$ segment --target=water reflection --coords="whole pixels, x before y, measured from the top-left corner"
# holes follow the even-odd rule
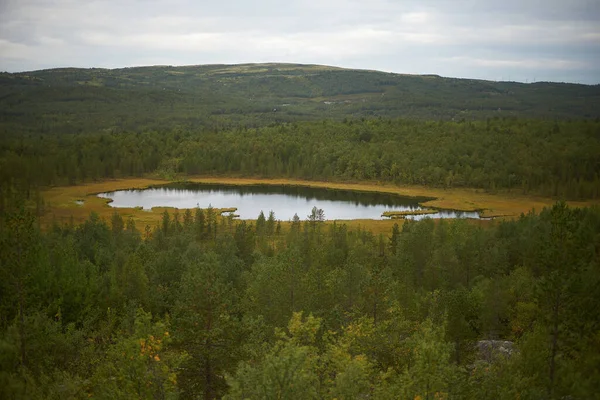
[[[290,220],[296,212],[301,219],[305,219],[315,206],[324,210],[326,219],[385,219],[380,215],[385,211],[413,211],[423,209],[417,203],[429,200],[426,198],[405,197],[392,194],[296,186],[260,185],[239,186],[234,185],[180,183],[148,188],[143,190],[126,190],[99,194],[100,197],[112,199],[111,207],[141,207],[148,209],[159,206],[181,208],[207,207],[211,205],[217,208],[237,207],[236,213],[243,219],[255,219],[262,210],[267,217],[269,211],[274,210],[277,219]],[[477,212],[461,212],[441,209],[437,214],[406,216],[411,219],[434,218],[480,218]]]

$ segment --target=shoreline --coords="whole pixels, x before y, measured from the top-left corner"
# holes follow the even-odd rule
[[[110,199],[97,197],[97,194],[112,191],[145,188],[179,182],[233,185],[238,186],[265,185],[281,185],[393,194],[408,197],[428,199],[419,203],[423,208],[473,212],[479,212],[482,218],[515,218],[532,210],[540,211],[544,207],[552,206],[558,200],[554,199],[505,193],[489,194],[477,189],[463,188],[453,188],[449,189],[418,186],[394,185],[387,183],[365,182],[332,182],[279,178],[253,178],[202,176],[190,176],[183,179],[166,180],[149,177],[139,178],[128,178],[107,180],[71,186],[59,186],[48,188],[42,191],[47,210],[41,218],[45,226],[55,220],[61,221],[72,217],[74,221],[83,221],[93,212],[108,218],[117,210],[124,218],[133,218],[136,223],[154,225],[161,217],[161,213],[168,207],[155,207],[151,211],[134,208],[113,208],[109,206]],[[569,206],[582,207],[600,204],[600,201],[569,201]],[[373,220],[373,224],[381,223],[388,225],[399,219]],[[220,210],[216,204],[215,211]],[[347,220],[351,221],[367,221],[365,220]],[[186,210],[181,208],[180,214]],[[83,205],[78,203],[83,199]]]

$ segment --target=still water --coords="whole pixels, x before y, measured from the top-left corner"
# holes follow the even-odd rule
[[[192,208],[196,207],[205,208],[209,206],[220,208],[237,207],[236,213],[242,219],[256,219],[262,209],[266,217],[272,209],[277,219],[290,221],[296,212],[301,219],[306,219],[313,207],[323,209],[327,220],[362,219],[386,219],[381,215],[385,211],[413,211],[423,209],[417,203],[429,200],[425,198],[404,197],[391,194],[290,186],[259,185],[241,186],[214,184],[173,184],[140,190],[127,190],[103,193],[97,196],[112,200],[110,207],[142,207],[148,210],[154,207]],[[434,218],[479,218],[478,212],[461,212],[449,210],[440,210],[437,214],[406,216],[411,219]]]

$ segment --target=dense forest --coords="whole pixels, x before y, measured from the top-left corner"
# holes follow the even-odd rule
[[[253,223],[217,218],[211,209],[164,216],[160,226],[139,230],[133,221],[124,221],[116,212],[109,224],[93,215],[81,225],[63,225],[40,233],[33,215],[21,207],[4,214],[0,235],[0,316],[0,397],[15,399],[119,398],[332,399],[588,399],[597,395],[599,378],[600,286],[600,208],[573,209],[560,202],[552,208],[484,229],[463,220],[406,222],[383,237],[337,224],[325,225],[316,218],[296,219],[284,230],[273,215],[261,216]],[[504,344],[493,352],[487,344]]]
[[[151,173],[167,178],[183,177],[191,175],[233,175],[300,178],[316,180],[392,182],[398,184],[415,184],[449,188],[466,187],[480,188],[488,191],[507,190],[521,194],[535,194],[566,199],[597,199],[600,195],[600,123],[592,120],[556,121],[520,119],[495,119],[455,122],[376,119],[350,120],[340,122],[328,121],[276,124],[259,128],[240,127],[224,131],[212,130],[188,131],[178,129],[129,133],[69,134],[57,135],[43,134],[7,135],[0,139],[0,181],[4,190],[14,186],[28,192],[34,187],[82,183],[107,178],[131,177]]]
[[[282,64],[229,65],[119,69],[62,69],[0,75],[0,398],[12,399],[504,399],[588,399],[598,397],[600,371],[600,207],[571,208],[562,200],[597,200],[600,196],[600,86],[546,83],[525,84],[391,74],[317,66]],[[247,222],[219,215],[214,208],[164,211],[161,222],[144,226],[115,212],[108,221],[93,213],[82,223],[59,221],[42,224],[45,189],[120,178],[153,177],[182,181],[191,176],[279,178],[447,188],[473,188],[491,193],[543,196],[557,201],[555,206],[510,219],[480,222],[461,220],[401,221],[379,236],[359,225],[323,221],[327,209],[280,222],[272,212]]]

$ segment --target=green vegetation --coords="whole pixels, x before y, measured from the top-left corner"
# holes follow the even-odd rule
[[[4,213],[0,230],[0,310],[0,397],[18,399],[75,398],[276,398],[313,399],[356,398],[395,399],[399,398],[532,399],[591,398],[598,386],[598,314],[600,208],[572,209],[561,203],[548,210],[482,228],[461,220],[408,222],[381,236],[335,224],[325,226],[317,217],[294,222],[282,231],[273,215],[259,217],[255,224],[217,217],[212,209],[174,214],[165,211],[161,223],[141,230],[115,212],[109,224],[93,215],[81,225],[56,225],[46,232],[38,231],[34,217],[22,207]],[[511,340],[516,348],[510,355],[499,352],[484,357],[475,346],[480,339]]]
[[[399,219],[412,215],[422,215],[435,214],[439,211],[435,210],[427,209],[422,209],[422,210],[400,211],[383,211],[382,216],[391,218],[392,219],[401,218]]]
[[[65,68],[12,74],[0,73],[0,134],[15,133],[47,133],[52,134],[114,132],[142,132],[150,130],[224,130],[239,126],[258,127],[273,123],[313,120],[373,117],[395,118],[399,117],[441,120],[468,120],[492,117],[559,118],[599,118],[600,87],[573,84],[543,83],[525,84],[398,74],[307,65],[281,64],[250,64],[233,66],[221,65],[175,67],[146,67],[109,70]]]
[[[356,71],[318,66],[267,64],[259,65],[130,68],[121,70],[67,69],[0,75],[0,398],[21,399],[217,399],[587,399],[597,396],[600,359],[600,206],[600,157],[599,86],[540,83],[528,85]],[[241,184],[286,184],[420,196],[427,207],[485,211],[485,215],[511,215],[513,219],[493,221],[351,221],[346,224],[323,221],[327,211],[315,207],[307,218],[283,222],[261,212],[255,221],[237,221],[233,209],[111,209],[95,193],[160,184],[168,181]]]
[[[558,121],[495,119],[471,122],[428,122],[377,119],[360,121],[334,122],[330,121],[284,124],[254,129],[240,128],[226,131],[198,132],[177,130],[114,134],[33,135],[7,136],[0,139],[0,183],[4,192],[12,186],[27,193],[40,186],[73,184],[109,178],[136,177],[151,173],[167,179],[197,175],[214,175],[304,179],[326,181],[357,181],[386,182],[398,185],[423,185],[442,188],[478,188],[492,193],[501,190],[523,195],[529,194],[570,199],[596,199],[600,197],[600,122],[586,121]]]
[[[237,208],[235,207],[231,207],[229,208],[224,208],[220,209],[220,213],[222,214],[227,213],[235,213],[236,210],[237,212]]]

